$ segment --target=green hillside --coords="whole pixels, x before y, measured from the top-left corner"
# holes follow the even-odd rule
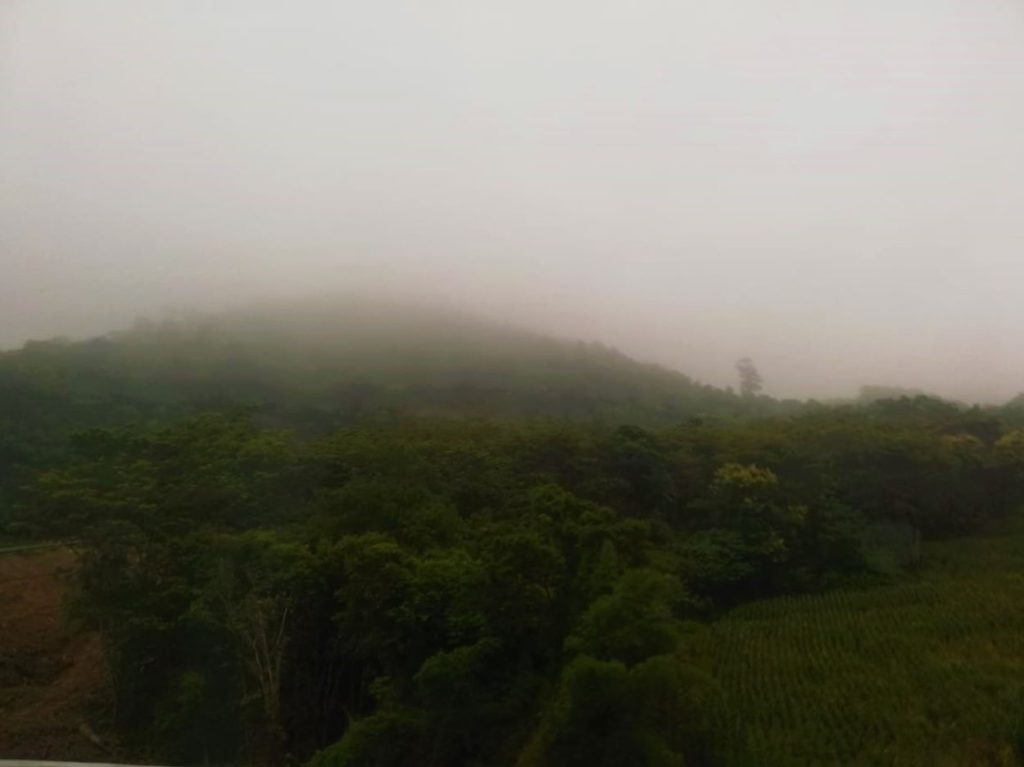
[[[798,408],[766,397],[744,397],[699,383],[678,372],[639,362],[601,344],[558,339],[490,322],[450,310],[431,307],[320,299],[298,303],[270,303],[220,314],[174,321],[138,321],[133,328],[82,341],[59,339],[27,342],[21,349],[0,353],[0,518],[33,469],[65,458],[70,433],[83,428],[165,423],[197,411],[254,408],[262,425],[292,429],[306,436],[318,436],[363,421],[400,416],[551,418],[611,424],[629,423],[656,426],[702,416],[732,417]]]
[[[728,764],[767,767],[810,767],[814,765],[932,765],[939,767],[1018,764],[1013,751],[1024,721],[1024,527],[1004,534],[927,543],[921,572],[890,585],[860,590],[839,590],[814,595],[782,597],[741,606],[712,625],[695,652],[703,652],[726,696],[717,727]]]
[[[102,643],[111,706],[91,713],[88,725],[121,743],[126,763],[304,765],[311,767],[621,767],[778,767],[814,765],[1012,765],[1024,674],[1024,533],[990,534],[1024,503],[1024,430],[1009,428],[994,413],[918,395],[838,407],[800,406],[714,389],[598,345],[557,340],[437,310],[323,304],[274,306],[186,321],[146,324],[90,341],[33,343],[0,357],[0,537],[76,541],[80,557],[67,594],[68,617]]]
[[[53,341],[27,343],[23,349],[0,355],[0,380],[8,412],[32,399],[47,398],[49,413],[59,403],[74,410],[74,420],[88,419],[92,410],[111,418],[111,409],[149,414],[170,408],[235,404],[257,405],[295,425],[314,423],[331,426],[383,409],[438,415],[548,416],[655,424],[690,416],[743,414],[771,406],[768,398],[753,400],[698,383],[680,373],[637,361],[600,344],[561,340],[442,310],[320,301],[301,305],[268,305],[244,311],[174,322],[140,322],[132,329],[81,342]]]

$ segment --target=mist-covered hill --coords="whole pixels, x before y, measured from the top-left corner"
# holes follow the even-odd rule
[[[132,328],[82,342],[55,340],[27,343],[22,349],[0,356],[3,417],[16,419],[23,409],[45,399],[51,413],[56,405],[75,421],[145,418],[180,409],[250,405],[293,426],[325,428],[383,411],[438,415],[543,416],[654,424],[695,416],[743,414],[782,407],[768,398],[751,399],[699,383],[678,372],[636,361],[601,344],[561,340],[434,308],[321,301],[304,304],[272,304],[214,316],[162,322],[140,321]]]
[[[715,389],[595,344],[558,340],[435,309],[319,304],[271,306],[176,322],[146,323],[90,341],[33,343],[0,359],[0,540],[73,540],[83,552],[67,598],[85,627],[98,633],[117,717],[103,716],[104,736],[130,756],[177,764],[434,765],[762,764],[756,744],[735,746],[733,689],[705,652],[685,649],[735,634],[731,624],[701,626],[724,610],[759,598],[894,581],[920,566],[921,540],[976,533],[1009,521],[1024,497],[1024,437],[987,412],[920,395],[830,406],[792,404]],[[877,748],[907,753],[919,739],[891,726]],[[892,659],[868,655],[864,674],[882,680]],[[800,724],[816,700],[791,684]],[[895,661],[904,665],[929,644],[927,632]],[[807,733],[822,753],[838,753],[828,737]],[[957,732],[943,747],[968,748]],[[238,406],[249,412],[188,412]]]

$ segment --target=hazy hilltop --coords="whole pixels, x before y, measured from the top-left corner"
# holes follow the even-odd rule
[[[26,417],[32,400],[47,400],[50,415],[58,402],[72,423],[143,418],[196,407],[256,406],[270,418],[303,428],[327,428],[384,411],[434,415],[539,416],[648,424],[667,423],[687,417],[746,414],[777,410],[784,406],[766,397],[745,397],[696,382],[682,373],[638,361],[599,343],[564,340],[518,329],[445,308],[323,299],[304,302],[262,304],[221,314],[155,322],[143,320],[131,328],[84,341],[56,340],[29,342],[22,349],[0,356],[8,420]]]
[[[1024,5],[1010,0],[636,2],[372,2],[0,0],[0,758],[207,767],[701,767],[841,765],[1024,766],[1024,300],[1024,220],[1015,201],[1024,196]]]

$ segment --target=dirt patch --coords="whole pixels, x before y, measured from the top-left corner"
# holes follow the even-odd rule
[[[109,758],[116,752],[113,741],[103,737],[104,721],[110,710],[110,691],[98,636],[91,634],[72,634],[62,622],[62,601],[76,560],[72,551],[63,548],[0,555],[0,758],[20,758],[91,761]]]

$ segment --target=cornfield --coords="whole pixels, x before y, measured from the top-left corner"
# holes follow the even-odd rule
[[[922,571],[895,584],[757,602],[738,608],[713,624],[692,649],[703,658],[724,692],[724,704],[716,715],[724,764],[764,767],[865,766],[952,767],[1017,764],[1013,746],[1024,725],[1024,532],[928,545]]]

